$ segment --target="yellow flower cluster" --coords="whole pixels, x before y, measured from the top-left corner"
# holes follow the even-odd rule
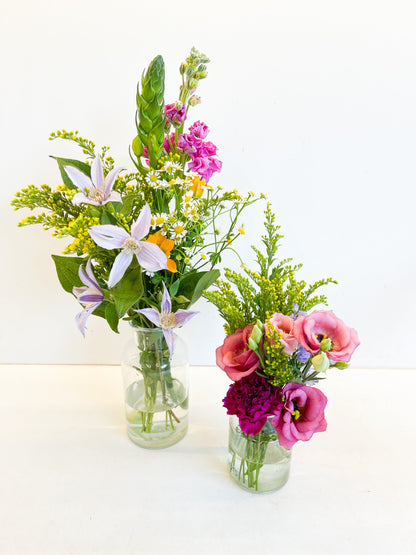
[[[75,253],[78,255],[86,254],[90,255],[97,247],[89,235],[88,228],[95,225],[99,225],[100,221],[98,217],[89,216],[81,214],[66,227],[62,231],[62,235],[70,235],[74,237],[74,241],[64,249],[63,254],[68,254]]]

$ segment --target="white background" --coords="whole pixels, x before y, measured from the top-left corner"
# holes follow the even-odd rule
[[[416,7],[413,1],[329,0],[172,2],[112,1],[2,0],[0,5],[1,89],[1,199],[0,238],[2,251],[0,361],[11,363],[119,363],[122,344],[129,334],[125,325],[120,337],[109,330],[103,320],[90,318],[84,340],[73,322],[79,308],[74,298],[60,289],[50,255],[60,253],[65,245],[36,226],[18,229],[15,224],[28,213],[13,212],[9,205],[14,192],[30,183],[58,185],[61,177],[50,154],[72,157],[80,152],[68,143],[48,142],[49,132],[62,128],[76,130],[99,146],[109,145],[118,165],[129,167],[128,146],[134,136],[135,88],[142,71],[156,54],[162,54],[166,63],[167,103],[175,100],[179,83],[178,67],[193,45],[210,56],[209,77],[199,85],[203,103],[192,112],[192,118],[204,120],[211,128],[210,138],[218,147],[224,170],[214,181],[227,187],[268,193],[285,236],[281,253],[305,264],[301,274],[308,282],[331,275],[340,283],[327,289],[330,307],[349,325],[357,329],[362,343],[353,361],[354,366],[372,368],[415,368],[415,231],[414,218],[415,187]],[[223,330],[214,309],[200,302],[201,315],[185,328],[192,364],[213,364],[215,347],[222,342]],[[245,213],[247,236],[239,242],[239,252],[249,261],[251,243],[259,244],[262,212],[259,206]]]

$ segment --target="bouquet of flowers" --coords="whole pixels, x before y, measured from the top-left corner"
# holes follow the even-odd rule
[[[62,254],[53,256],[59,281],[64,289],[75,297],[84,309],[75,317],[79,329],[84,335],[88,317],[92,314],[105,319],[112,330],[118,332],[119,319],[128,320],[134,327],[157,328],[163,331],[162,354],[156,359],[154,354],[141,361],[140,372],[147,371],[143,427],[152,429],[152,413],[158,395],[162,395],[169,422],[174,427],[173,410],[165,397],[170,384],[169,363],[174,351],[176,335],[173,330],[188,321],[196,313],[188,309],[220,275],[215,268],[225,250],[233,248],[233,241],[245,231],[239,221],[241,212],[258,198],[252,193],[242,197],[236,190],[224,191],[221,186],[212,186],[209,182],[213,174],[220,171],[222,163],[217,157],[217,147],[206,139],[210,128],[199,120],[185,128],[189,121],[188,112],[202,101],[195,93],[200,80],[206,78],[208,58],[193,47],[190,55],[180,66],[181,81],[178,101],[165,105],[164,94],[165,71],[163,57],[157,56],[149,65],[137,87],[135,120],[137,133],[130,147],[130,156],[134,166],[133,173],[116,166],[106,147],[97,149],[94,143],[75,132],[60,131],[51,134],[50,140],[63,139],[76,143],[85,155],[83,160],[55,157],[63,182],[54,189],[47,185],[31,185],[17,193],[11,204],[16,208],[41,209],[23,220],[18,225],[40,224],[57,237],[70,239]],[[155,352],[154,345],[148,345],[148,351]]]
[[[295,273],[301,266],[292,266],[290,258],[277,263],[276,256],[280,238],[274,215],[269,204],[264,214],[266,233],[262,238],[265,248],[265,254],[253,246],[260,271],[253,271],[243,266],[243,275],[226,269],[226,281],[217,281],[218,291],[207,292],[205,296],[216,305],[225,321],[226,339],[216,351],[217,364],[233,381],[223,402],[228,414],[239,420],[237,425],[231,424],[230,445],[230,471],[235,480],[248,489],[257,490],[269,487],[267,475],[266,463],[279,462],[280,469],[276,466],[269,472],[274,472],[279,488],[288,480],[290,451],[296,442],[309,440],[315,432],[325,431],[327,425],[324,414],[327,398],[316,386],[330,368],[346,368],[359,342],[357,332],[343,323],[331,310],[310,310],[320,303],[326,304],[326,296],[314,294],[319,287],[335,281],[330,278],[321,280],[309,286],[303,281],[296,280]],[[268,446],[274,442],[274,452],[268,452]]]

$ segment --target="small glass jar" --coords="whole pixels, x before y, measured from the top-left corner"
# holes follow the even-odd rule
[[[276,491],[285,485],[289,477],[291,457],[291,453],[279,444],[277,432],[268,419],[262,430],[256,435],[247,435],[240,429],[238,417],[233,415],[229,420],[229,455],[228,464],[231,477],[241,488],[254,493],[262,493]]]
[[[122,372],[125,394],[125,411],[128,437],[137,445],[151,449],[158,449],[168,447],[176,443],[185,436],[188,426],[188,402],[189,386],[188,382],[189,368],[185,345],[181,338],[177,337],[173,356],[170,359],[170,353],[161,328],[150,328],[132,327],[133,339],[129,341],[124,351],[122,365]]]

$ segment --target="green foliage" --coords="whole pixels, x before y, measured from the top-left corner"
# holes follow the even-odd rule
[[[188,299],[187,307],[193,304],[202,296],[203,292],[211,286],[218,278],[221,274],[217,269],[205,272],[194,272],[186,275],[179,281],[178,290],[179,294]]]
[[[279,262],[276,257],[280,240],[283,236],[278,233],[280,227],[275,222],[275,216],[268,203],[265,213],[265,227],[266,233],[262,237],[264,252],[255,247],[252,247],[256,255],[256,261],[260,271],[253,271],[243,265],[243,275],[226,268],[224,274],[227,281],[220,280],[215,283],[217,291],[206,292],[204,296],[218,308],[220,314],[225,321],[225,330],[227,334],[232,334],[237,329],[253,324],[258,320],[265,322],[273,313],[292,314],[294,304],[298,305],[300,310],[307,312],[317,304],[326,304],[326,297],[322,295],[314,295],[317,289],[329,283],[336,283],[332,278],[322,279],[309,286],[302,280],[298,281],[295,276],[301,265],[292,266],[290,258]]]
[[[56,268],[58,278],[64,290],[68,292],[72,293],[73,287],[78,287],[83,285],[79,277],[79,266],[85,262],[85,258],[71,257],[67,257],[52,255]]]
[[[122,317],[143,295],[142,270],[134,257],[133,261],[121,280],[111,289],[111,294],[114,300],[116,313],[117,313],[118,317]]]
[[[45,184],[40,186],[30,185],[17,192],[11,203],[16,210],[24,208],[34,211],[17,225],[21,226],[40,224],[58,238],[69,238],[61,256],[53,256],[59,280],[64,289],[72,294],[73,286],[84,287],[78,275],[79,267],[91,260],[94,275],[104,294],[104,301],[93,310],[93,315],[106,319],[112,330],[117,331],[120,318],[140,322],[137,309],[149,307],[160,308],[163,287],[162,282],[168,287],[171,295],[173,308],[189,308],[220,275],[215,266],[220,262],[225,251],[234,249],[234,243],[244,232],[240,218],[244,209],[261,198],[251,193],[243,197],[236,191],[223,191],[221,187],[208,185],[198,174],[186,169],[189,156],[173,147],[167,152],[163,147],[164,139],[169,133],[169,125],[164,115],[164,63],[161,56],[157,56],[144,73],[137,89],[136,137],[133,142],[132,149],[137,172],[119,174],[112,189],[121,195],[121,202],[106,202],[98,205],[87,202],[73,203],[74,196],[79,190],[69,178],[65,166],[73,166],[91,178],[91,162],[98,155],[101,159],[105,178],[114,167],[114,160],[108,153],[109,146],[98,148],[93,141],[80,136],[78,131],[59,130],[50,134],[50,141],[60,139],[74,143],[82,150],[84,160],[55,157],[62,182],[53,188]],[[120,282],[110,290],[107,284],[114,261],[121,249],[105,249],[96,244],[90,235],[91,226],[114,224],[130,233],[145,203],[150,206],[152,217],[151,230],[142,240],[149,240],[160,246],[167,256],[168,268],[154,273],[142,271],[134,256],[132,264]],[[186,110],[200,101],[193,94],[198,82],[206,77],[207,57],[194,48],[180,69],[181,81],[178,103],[185,103]],[[141,160],[145,145],[150,159],[150,168]],[[176,139],[183,128],[183,124],[175,126]],[[84,192],[88,198],[88,186]],[[221,222],[221,232],[217,222]]]

